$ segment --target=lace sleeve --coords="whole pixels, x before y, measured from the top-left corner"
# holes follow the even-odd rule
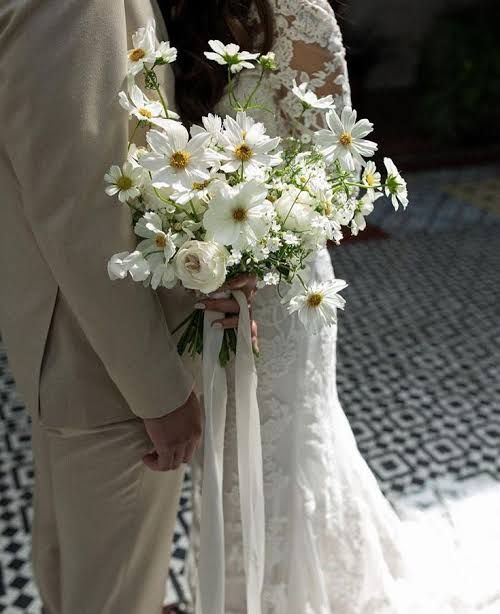
[[[273,48],[280,69],[269,77],[269,83],[273,91],[278,114],[279,131],[290,131],[292,118],[298,116],[301,111],[301,103],[291,92],[291,85],[294,78],[300,84],[306,80],[315,92],[322,96],[332,94],[340,108],[350,103],[350,90],[342,36],[332,8],[327,0],[274,0],[275,24],[275,43]],[[323,127],[323,114],[310,110],[304,116],[305,128],[314,129]]]

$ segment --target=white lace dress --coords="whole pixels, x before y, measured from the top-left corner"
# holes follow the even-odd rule
[[[309,334],[296,318],[286,313],[273,287],[258,292],[253,313],[259,325],[260,357],[257,362],[259,381],[258,397],[262,424],[266,519],[266,570],[263,606],[265,614],[450,614],[460,610],[427,591],[409,568],[414,562],[405,555],[400,521],[381,493],[374,477],[358,451],[351,429],[338,400],[336,385],[336,327],[315,335]],[[257,101],[274,110],[274,116],[263,112],[260,117],[271,133],[285,133],[291,129],[291,118],[300,114],[300,103],[289,91],[292,80],[308,81],[318,94],[334,93],[340,107],[351,103],[344,49],[339,29],[328,0],[273,0],[276,24],[275,53],[280,69],[268,78]],[[226,549],[226,614],[246,613],[238,485],[234,400],[230,395],[224,453],[224,502]],[[317,257],[312,270],[318,279],[330,279],[334,273],[327,251]],[[195,501],[193,548],[195,554],[200,473],[199,465],[194,467]],[[241,99],[254,85],[255,76],[248,71],[239,80]],[[311,112],[304,117],[309,127],[320,127],[321,117]],[[218,111],[231,112],[225,100]]]

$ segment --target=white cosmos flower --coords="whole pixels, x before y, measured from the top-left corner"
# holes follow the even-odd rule
[[[151,278],[150,283],[153,290],[156,290],[159,286],[171,289],[176,285],[177,281],[174,264],[172,262],[166,261],[162,254],[158,254],[154,253],[148,258],[151,274]]]
[[[192,125],[190,131],[192,136],[200,134],[208,134],[210,138],[209,142],[211,147],[218,144],[222,131],[222,119],[220,116],[213,114],[209,114],[202,118],[203,127],[198,125]]]
[[[136,198],[141,194],[140,189],[143,182],[144,174],[144,170],[140,167],[134,166],[130,161],[126,161],[121,169],[118,165],[113,165],[105,176],[105,181],[109,184],[105,189],[106,193],[111,196],[117,195],[120,201],[124,203]]]
[[[259,57],[259,53],[251,53],[244,51],[240,51],[240,47],[232,43],[225,46],[221,41],[215,40],[209,40],[208,43],[213,52],[204,52],[205,56],[221,65],[228,65],[232,74],[239,72],[244,68],[251,69],[255,67],[251,62]]]
[[[304,82],[297,86],[296,80],[294,78],[292,90],[293,94],[298,97],[306,109],[312,108],[323,109],[328,109],[334,106],[333,96],[330,95],[320,98],[312,91],[308,89],[308,83]]]
[[[135,282],[142,282],[146,281],[150,274],[150,268],[148,263],[144,256],[140,251],[137,250],[131,253],[123,252],[113,255],[108,264],[108,274],[111,280],[124,279],[129,273]]]
[[[133,48],[128,51],[128,73],[133,76],[141,72],[147,64],[154,64],[156,57],[156,48],[157,44],[156,31],[156,25],[153,19],[147,26],[139,29],[132,37]]]
[[[152,179],[154,187],[175,187],[179,185],[190,188],[194,182],[202,182],[209,179],[208,168],[211,164],[211,155],[206,146],[209,136],[201,134],[189,139],[189,133],[180,123],[172,122],[166,133],[155,130],[148,131],[147,139],[152,151],[140,159],[140,164],[152,172]]]
[[[334,279],[333,280],[324,282],[318,282],[314,281],[310,283],[307,289],[293,297],[288,304],[288,310],[290,313],[297,312],[300,320],[311,332],[318,332],[324,327],[335,323],[337,319],[336,310],[345,308],[345,299],[338,294],[342,290],[348,286],[344,280]]]
[[[250,246],[254,246],[269,232],[274,216],[274,210],[272,204],[266,199],[267,188],[254,180],[250,182],[232,187],[224,185],[210,202],[203,220],[207,233],[207,238],[223,245],[230,246],[237,250],[241,251]]]
[[[381,187],[381,174],[377,171],[375,163],[373,161],[369,161],[366,166],[362,176],[362,182],[366,189],[368,198],[376,199],[376,190]]]
[[[228,115],[224,121],[224,131],[219,140],[219,144],[224,148],[224,152],[220,154],[220,158],[223,163],[221,169],[226,172],[239,171],[242,167],[247,178],[257,177],[263,167],[272,167],[278,165],[281,161],[281,157],[278,152],[271,153],[279,145],[280,137],[270,138],[265,132],[264,124],[255,121],[244,112],[238,112],[235,120]]]
[[[398,210],[400,202],[404,209],[405,209],[409,203],[408,196],[407,184],[399,172],[391,158],[385,158],[384,163],[386,167],[388,175],[385,185],[385,192],[387,196],[391,198],[391,201],[395,210]]]
[[[144,239],[138,244],[137,249],[146,256],[154,252],[161,253],[167,262],[172,258],[176,251],[176,247],[170,230],[166,234],[162,228],[162,222],[160,216],[154,212],[147,212],[139,220],[135,226],[134,230],[136,235]]]
[[[146,121],[152,124],[162,126],[162,122],[156,122],[160,118],[164,119],[164,111],[163,106],[160,102],[148,99],[142,91],[136,84],[132,84],[129,95],[122,91],[119,94],[119,101],[121,106],[128,112],[131,117],[134,117],[140,121]],[[177,119],[180,117],[175,113],[168,110],[168,115],[169,119]]]
[[[315,141],[320,151],[328,163],[338,159],[343,167],[348,170],[356,170],[356,163],[362,165],[366,164],[364,158],[372,156],[377,149],[377,144],[363,138],[373,131],[373,124],[364,118],[356,123],[357,112],[345,106],[340,117],[334,109],[329,110],[326,115],[326,121],[329,129],[323,129],[316,132]]]
[[[156,59],[166,64],[169,64],[173,62],[177,59],[177,50],[175,47],[171,47],[169,42],[162,41],[159,45],[156,50]]]
[[[377,193],[373,195],[366,194],[359,202],[357,206],[356,211],[351,221],[351,233],[353,236],[357,236],[359,232],[366,229],[366,217],[371,214],[374,208],[374,203],[378,198],[382,197],[382,193]]]

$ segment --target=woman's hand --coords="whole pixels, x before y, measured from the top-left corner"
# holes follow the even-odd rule
[[[239,304],[232,296],[225,298],[209,298],[201,300],[194,307],[198,309],[205,309],[222,313],[224,317],[214,321],[212,325],[216,328],[230,329],[238,327],[240,309]],[[250,314],[252,343],[254,350],[258,352],[258,337],[257,324],[252,318],[252,305],[256,292],[256,276],[249,274],[242,274],[228,281],[224,286],[220,288],[219,292],[241,290],[245,295],[247,299]]]

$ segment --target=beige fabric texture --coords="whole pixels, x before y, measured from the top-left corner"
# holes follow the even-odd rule
[[[154,16],[158,8],[148,0],[44,0],[3,0],[0,6],[0,81],[3,85],[0,95],[0,175],[2,220],[0,226],[0,327],[19,389],[30,411],[36,416],[40,404],[43,423],[52,426],[88,428],[134,417],[158,418],[183,404],[193,387],[192,377],[179,358],[167,324],[181,320],[179,297],[164,291],[161,298],[130,280],[110,282],[105,268],[111,254],[135,247],[128,209],[104,194],[104,174],[111,164],[125,160],[129,130],[127,115],[118,105],[117,94],[125,85],[127,54],[133,32]],[[173,76],[166,66],[161,76],[168,98],[173,101]]]

